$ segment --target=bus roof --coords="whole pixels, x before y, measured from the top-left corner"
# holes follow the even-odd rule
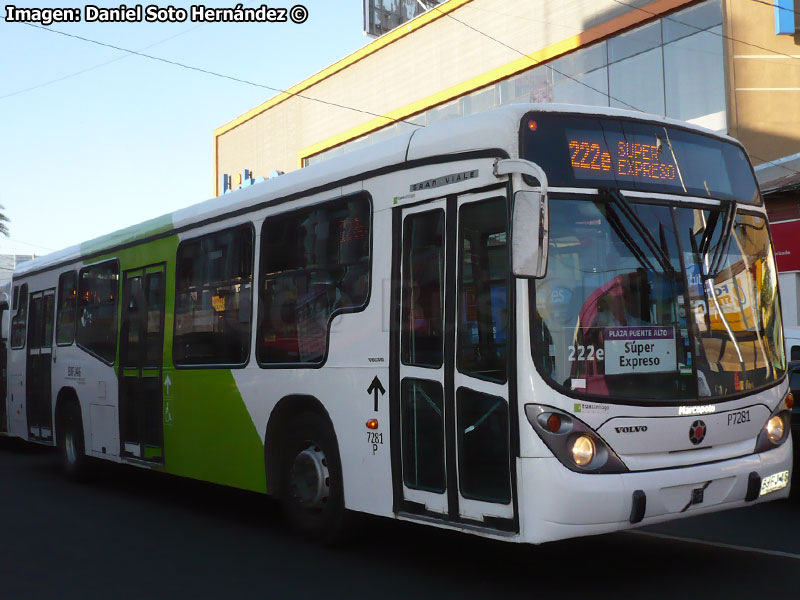
[[[655,122],[693,130],[738,144],[735,139],[698,126],[661,116],[614,108],[564,104],[513,104],[473,115],[450,120],[414,130],[361,149],[243,188],[70,247],[21,263],[14,271],[15,278],[63,263],[74,261],[127,245],[195,223],[224,216],[257,204],[304,190],[312,190],[333,182],[409,161],[490,148],[502,149],[513,158],[519,157],[518,136],[520,119],[529,111],[569,113],[615,117]]]

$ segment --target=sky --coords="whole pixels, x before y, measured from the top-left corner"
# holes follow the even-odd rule
[[[62,32],[284,90],[372,41],[362,33],[362,2],[358,0],[279,0],[267,6],[288,9],[301,1],[309,13],[305,23],[199,23],[188,20],[177,23],[60,23],[43,29],[6,21],[6,4],[27,8],[67,7],[83,9],[94,0],[67,3],[5,1],[0,8],[0,204],[9,220],[10,239],[0,235],[0,254],[45,254],[202,201],[214,195],[213,131],[276,94],[272,91],[160,62],[55,33]],[[235,7],[236,1],[207,0],[206,7]],[[121,3],[95,2],[96,7],[119,7]],[[243,1],[245,7],[261,6],[261,0]],[[171,2],[172,6],[188,8],[193,3]],[[153,3],[166,8],[170,1]]]

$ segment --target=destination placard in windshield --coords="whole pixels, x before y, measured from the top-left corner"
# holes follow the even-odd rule
[[[550,186],[567,187],[613,187],[621,189],[701,196],[755,203],[760,203],[757,186],[750,163],[739,146],[710,136],[671,126],[605,117],[544,113],[529,113],[522,122],[522,156],[540,165],[546,171]]]

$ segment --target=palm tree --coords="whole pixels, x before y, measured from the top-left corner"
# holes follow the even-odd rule
[[[5,223],[9,221],[8,217],[6,217],[4,213],[0,212],[0,233],[9,238],[9,229]],[[0,211],[5,211],[4,210],[4,206],[0,204]]]

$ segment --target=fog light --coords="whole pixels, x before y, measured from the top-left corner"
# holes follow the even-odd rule
[[[591,463],[595,456],[595,444],[592,438],[587,435],[581,435],[573,442],[572,451],[573,462],[574,461],[576,465],[583,467]]]
[[[785,432],[783,418],[779,415],[775,415],[769,419],[766,425],[767,434],[769,439],[772,443],[777,444],[782,440]]]

